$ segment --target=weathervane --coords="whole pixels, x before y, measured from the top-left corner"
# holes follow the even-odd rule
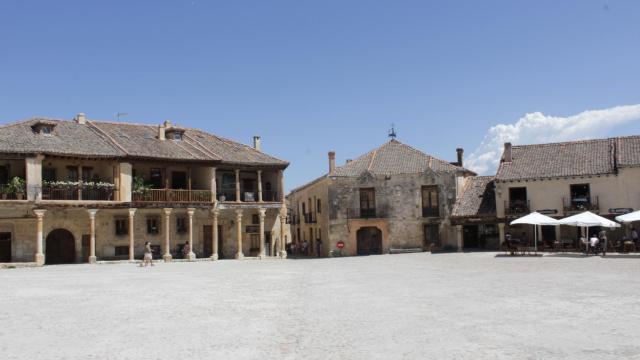
[[[395,124],[391,124],[391,128],[388,135],[391,139],[396,139],[397,135],[395,128]]]

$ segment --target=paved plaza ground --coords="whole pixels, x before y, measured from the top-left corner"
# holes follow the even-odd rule
[[[140,268],[131,264],[75,265],[0,270],[0,359],[397,359],[561,359],[640,359],[640,258],[560,257],[500,257],[495,253],[437,254],[424,253],[334,259],[235,261],[158,264],[152,268]]]

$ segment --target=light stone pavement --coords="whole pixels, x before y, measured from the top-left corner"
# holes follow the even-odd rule
[[[496,253],[438,254],[423,253],[334,259],[239,261],[158,264],[152,268],[140,268],[131,264],[55,266],[0,270],[0,359],[413,359],[640,359],[640,258],[580,258],[562,257],[524,258],[496,257]]]

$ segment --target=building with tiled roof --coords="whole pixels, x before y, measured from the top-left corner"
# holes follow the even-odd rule
[[[585,211],[591,211],[611,219],[618,215],[634,210],[640,209],[640,135],[545,144],[517,145],[506,143],[495,178],[496,214],[501,230],[501,239],[509,229],[508,223],[512,220],[533,211],[559,218]],[[576,228],[564,227],[543,227],[542,239],[547,242],[557,241],[572,242],[578,237]],[[610,238],[620,237],[623,233],[613,231]],[[526,233],[528,229],[521,229]]]
[[[284,171],[289,163],[262,152],[259,137],[254,137],[253,147],[197,129],[174,125],[167,121],[157,125],[88,120],[84,114],[79,114],[72,120],[55,119],[38,117],[0,126],[0,262],[34,261],[38,264],[52,263],[93,262],[104,260],[133,260],[143,255],[145,242],[149,241],[155,252],[154,256],[169,261],[184,254],[189,261],[201,256],[212,259],[274,256],[286,256],[284,250],[288,235],[284,197]]]
[[[304,185],[296,188],[287,196],[292,222],[292,236],[299,249],[306,243],[307,253],[318,256],[329,256],[341,253],[347,255],[357,255],[387,253],[397,251],[420,251],[434,247],[456,247],[449,218],[455,201],[467,178],[476,174],[462,167],[463,149],[457,149],[457,162],[448,162],[434,157],[394,139],[340,166],[335,166],[335,152],[329,152],[329,172]]]

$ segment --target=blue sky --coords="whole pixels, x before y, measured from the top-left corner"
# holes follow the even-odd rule
[[[5,123],[37,115],[70,118],[77,112],[85,112],[90,119],[113,119],[116,112],[127,112],[126,121],[158,123],[166,119],[188,126],[199,127],[248,144],[255,133],[263,136],[263,150],[293,163],[286,174],[289,189],[327,171],[326,151],[336,150],[339,164],[386,142],[389,124],[396,123],[400,140],[436,156],[454,161],[456,147],[463,146],[469,155],[495,134],[488,129],[498,124],[515,124],[529,112],[564,118],[590,110],[640,104],[640,1],[349,1],[205,1],[199,0],[143,1],[58,1],[3,0],[0,5],[0,122]],[[552,139],[560,139],[640,133],[640,112],[635,110],[625,121]],[[544,138],[523,135],[514,141],[525,142]],[[593,120],[597,124],[607,124],[606,117]]]

